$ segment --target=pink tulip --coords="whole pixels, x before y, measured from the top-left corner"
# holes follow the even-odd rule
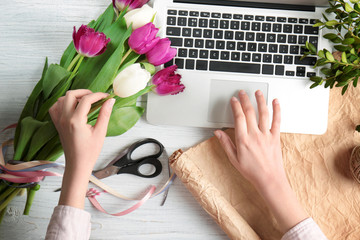
[[[95,32],[95,30],[85,25],[82,25],[76,33],[76,29],[74,26],[73,36],[73,40],[76,51],[81,55],[85,56],[86,57],[94,57],[99,55],[103,53],[106,49],[107,44],[110,42],[110,38],[106,38],[106,34],[99,32]]]
[[[180,74],[175,74],[176,69],[177,71],[177,65],[173,65],[171,66],[161,70],[154,75],[152,79],[152,83],[156,86],[154,90],[158,95],[175,95],[181,92],[185,89],[185,86],[180,82],[181,76]]]
[[[119,11],[121,11],[125,9],[128,5],[128,9],[131,10],[142,7],[145,4],[150,0],[113,0],[113,7]]]
[[[159,30],[153,23],[149,23],[139,28],[134,31],[129,38],[128,43],[131,49],[133,49],[136,53],[140,54],[144,54],[148,52],[150,50],[159,42],[160,38],[161,37],[156,37],[156,35]]]
[[[156,66],[158,66],[167,62],[174,58],[177,52],[178,51],[174,48],[170,48],[171,41],[167,38],[163,38],[149,51],[146,54],[148,61],[152,64]]]

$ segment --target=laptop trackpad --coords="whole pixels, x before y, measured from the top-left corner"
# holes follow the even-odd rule
[[[247,93],[254,108],[258,117],[257,107],[255,95],[254,95],[257,90],[261,90],[263,93],[267,104],[268,100],[267,98],[268,92],[268,84],[261,82],[254,82],[232,81],[220,80],[212,79],[211,84],[208,115],[208,121],[218,123],[233,123],[233,116],[231,108],[230,101],[231,97],[234,96],[238,98],[238,94],[239,90],[243,89]]]

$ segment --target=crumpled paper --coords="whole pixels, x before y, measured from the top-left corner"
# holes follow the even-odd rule
[[[351,151],[356,145],[360,145],[360,133],[355,131],[355,126],[360,124],[360,87],[356,88],[350,87],[345,95],[341,96],[341,89],[332,89],[330,94],[328,131],[323,135],[281,134],[282,149],[284,164],[290,183],[301,203],[307,212],[317,223],[329,239],[360,239],[360,185],[352,177],[349,166],[349,162]],[[275,220],[264,201],[248,181],[242,177],[231,164],[216,138],[213,137],[185,151],[178,150],[170,158],[171,166],[177,175],[201,205],[212,217],[227,234],[232,239],[279,239],[283,236]],[[233,137],[233,129],[227,129],[228,133]]]

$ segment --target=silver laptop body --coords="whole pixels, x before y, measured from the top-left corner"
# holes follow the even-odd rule
[[[281,0],[274,1],[262,0],[249,2],[237,1],[191,0],[155,0],[154,7],[157,11],[156,24],[160,29],[160,36],[169,38],[172,42],[173,47],[177,48],[178,54],[172,62],[165,64],[166,67],[175,63],[179,66],[178,73],[182,74],[182,81],[186,87],[183,93],[171,96],[159,96],[153,93],[148,94],[147,113],[147,119],[151,124],[160,125],[171,125],[205,127],[214,128],[233,127],[233,119],[229,101],[231,96],[235,96],[240,89],[244,89],[248,93],[255,109],[256,105],[254,92],[259,89],[264,93],[271,115],[272,111],[271,103],[274,98],[279,98],[282,114],[281,132],[312,134],[323,134],[327,128],[329,90],[322,87],[310,89],[311,82],[308,77],[318,73],[319,69],[314,69],[311,65],[315,63],[316,58],[310,58],[300,61],[302,54],[301,46],[305,45],[305,41],[310,41],[320,49],[329,47],[327,41],[322,41],[322,34],[320,30],[312,27],[316,19],[321,19],[327,0],[314,1],[310,0],[289,1]]]

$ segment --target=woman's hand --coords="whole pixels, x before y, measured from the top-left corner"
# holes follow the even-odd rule
[[[111,99],[107,100],[102,106],[95,126],[87,125],[87,116],[91,108],[92,104],[109,96],[105,93],[93,93],[89,90],[81,89],[83,90],[74,90],[68,91],[64,97],[60,97],[56,103],[50,108],[49,112],[53,122],[59,134],[64,151],[66,161],[61,194],[59,204],[62,205],[68,205],[80,208],[83,208],[86,191],[90,175],[101,150],[106,134],[109,120],[115,100]]]
[[[241,90],[239,94],[240,103],[234,96],[231,100],[231,104],[234,117],[235,129],[235,142],[233,142],[225,132],[218,130],[214,132],[232,164],[247,180],[251,182],[267,203],[270,209],[278,221],[282,231],[286,231],[307,217],[290,186],[283,165],[280,141],[280,106],[277,98],[273,102],[273,116],[271,128],[269,122],[269,115],[265,100],[261,91],[257,91],[255,94],[257,102],[259,115],[259,123],[257,123],[255,111],[245,91]]]

